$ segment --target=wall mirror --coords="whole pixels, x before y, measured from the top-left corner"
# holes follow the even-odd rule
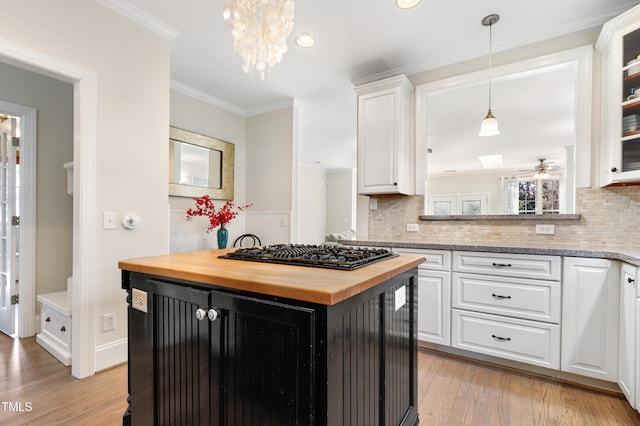
[[[424,215],[476,215],[571,214],[575,213],[575,188],[590,185],[591,85],[592,47],[588,46],[494,68],[492,72],[492,110],[499,123],[500,135],[488,137],[479,137],[480,124],[488,110],[488,70],[416,86],[416,154],[417,186],[425,195]]]
[[[234,199],[234,145],[220,140],[171,126],[169,144],[169,195],[185,197],[199,197],[203,195],[208,195],[215,199],[230,200]]]

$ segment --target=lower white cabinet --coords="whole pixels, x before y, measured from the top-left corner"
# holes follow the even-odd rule
[[[406,253],[424,256],[426,261],[419,266],[418,281],[418,340],[447,346],[451,345],[450,329],[451,325],[451,275],[450,271],[451,263],[451,251],[398,248],[393,251],[400,253]]]
[[[554,324],[525,320],[475,312],[453,309],[452,314],[452,346],[458,348],[554,369],[559,369],[560,339],[560,327]]]
[[[65,291],[37,295],[37,299],[41,304],[41,331],[36,337],[36,341],[62,363],[66,366],[71,365],[72,358],[71,349],[71,323],[72,313],[70,293]]]
[[[624,262],[621,269],[620,292],[619,355],[618,361],[618,385],[630,403],[635,406],[636,400],[636,315],[637,295],[636,284],[637,268]]]
[[[418,340],[449,346],[451,344],[450,333],[450,273],[446,272],[426,270],[419,270],[418,279]]]
[[[565,257],[563,263],[562,328],[562,347],[561,370],[581,375],[613,382],[618,381],[618,342],[619,320],[619,262],[603,259]]]

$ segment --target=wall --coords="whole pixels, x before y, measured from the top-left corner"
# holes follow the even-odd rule
[[[298,216],[297,227],[298,231],[297,238],[295,242],[301,244],[319,244],[323,242],[325,237],[328,188],[328,174],[323,169],[304,163],[300,163],[299,167],[298,182],[299,191],[298,198]]]
[[[247,118],[247,131],[246,148],[247,152],[246,171],[246,200],[254,206],[246,213],[247,231],[259,236],[264,244],[288,242],[296,240],[297,181],[298,176],[297,139],[297,117],[296,106],[289,107]]]
[[[328,187],[327,192],[326,225],[326,234],[335,233],[339,233],[351,230],[355,230],[356,218],[355,219],[356,208],[354,195],[357,190],[356,184],[357,176],[355,170],[348,170],[346,171],[332,171],[327,174]]]
[[[73,86],[68,83],[8,65],[0,62],[0,99],[21,105],[30,106],[37,109],[37,170],[36,221],[36,294],[67,290],[67,280],[72,274],[73,198],[67,194],[67,174],[61,165],[73,159]]]
[[[168,139],[169,107],[169,67],[170,47],[168,41],[115,13],[93,1],[75,0],[61,0],[54,2],[16,2],[11,4],[11,17],[0,26],[0,38],[83,69],[94,71],[97,78],[97,137],[96,188],[80,188],[85,191],[94,191],[96,208],[101,218],[103,210],[116,212],[118,224],[124,212],[136,212],[142,220],[136,231],[127,231],[120,227],[115,230],[103,230],[100,225],[95,231],[95,267],[92,293],[94,308],[91,312],[90,324],[93,328],[93,338],[81,341],[84,345],[93,346],[94,355],[87,364],[99,370],[126,360],[127,315],[125,293],[121,288],[121,274],[117,264],[119,259],[167,253],[168,247],[167,181],[168,173],[168,152],[164,148]],[[116,330],[102,333],[102,315],[106,313],[116,313]],[[78,373],[74,363],[74,373],[82,376],[92,372],[84,370]],[[74,354],[79,350],[76,344]]]
[[[516,221],[481,221],[477,222],[449,221],[419,221],[417,217],[423,213],[423,196],[378,196],[378,209],[369,212],[369,240],[404,241],[435,243],[485,244],[540,246],[548,244],[560,244],[601,247],[605,245],[636,246],[640,233],[640,186],[619,187],[606,189],[597,187],[600,143],[600,90],[601,84],[600,55],[595,51],[593,65],[592,143],[591,188],[579,188],[576,192],[576,212],[583,216],[579,221],[556,221],[556,236],[535,235],[535,223]],[[494,54],[494,66],[518,61],[594,43],[600,31],[598,27],[520,48]],[[417,85],[479,70],[486,65],[486,61],[474,60],[410,76],[413,83]],[[407,233],[405,227],[407,223],[420,223],[419,233]],[[542,221],[537,223],[550,223]]]
[[[246,196],[246,132],[247,118],[215,106],[211,103],[183,93],[178,90],[172,89],[170,96],[170,125],[229,142],[234,144],[234,202],[240,205],[250,204]],[[206,221],[195,219],[188,223],[185,218],[186,210],[194,206],[193,199],[181,197],[169,197],[170,211],[170,253],[217,248],[215,232],[207,234],[205,230],[207,226]],[[245,214],[241,214],[229,224],[229,245],[246,230]],[[168,139],[165,147],[168,151]]]

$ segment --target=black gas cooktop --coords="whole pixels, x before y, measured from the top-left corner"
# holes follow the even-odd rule
[[[343,246],[306,245],[288,244],[278,244],[261,247],[253,247],[241,248],[218,257],[228,259],[274,263],[327,268],[343,270],[353,270],[375,262],[398,256],[389,250],[381,248],[358,248]]]

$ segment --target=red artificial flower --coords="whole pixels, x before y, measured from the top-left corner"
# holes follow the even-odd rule
[[[190,221],[194,216],[204,216],[209,218],[209,225],[206,232],[212,232],[216,227],[225,225],[237,216],[239,212],[243,211],[253,205],[251,204],[239,206],[230,201],[227,201],[222,208],[216,209],[211,199],[207,194],[199,198],[193,198],[196,204],[195,209],[189,208],[186,213],[187,215],[186,219]]]

